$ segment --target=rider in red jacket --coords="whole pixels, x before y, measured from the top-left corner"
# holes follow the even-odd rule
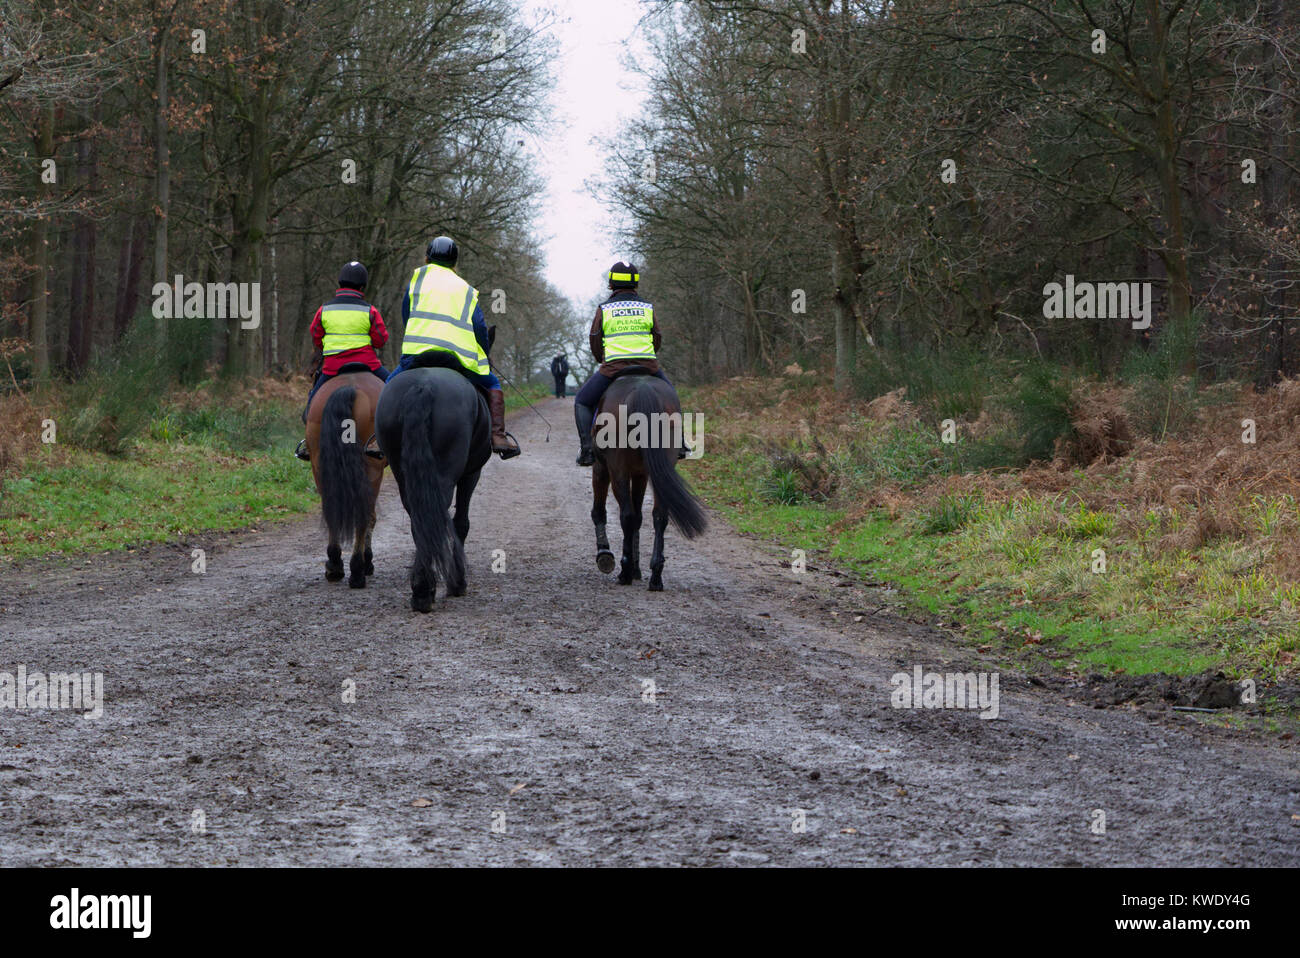
[[[335,296],[317,309],[310,326],[319,371],[309,395],[302,417],[304,424],[314,395],[327,380],[338,374],[343,367],[352,364],[363,364],[382,380],[386,380],[389,374],[377,353],[388,341],[388,333],[380,311],[365,300],[364,292],[368,279],[368,274],[363,264],[353,261],[342,267]],[[310,459],[303,439],[294,455],[306,462]],[[352,343],[368,334],[368,342]],[[368,310],[365,322],[357,315]]]

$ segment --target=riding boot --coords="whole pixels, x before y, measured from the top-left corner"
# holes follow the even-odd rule
[[[575,401],[574,408],[575,422],[580,443],[580,452],[575,463],[580,466],[589,467],[594,464],[591,433],[594,417],[594,410],[590,407]]]
[[[521,450],[516,442],[506,434],[504,425],[505,421],[504,396],[501,389],[491,389],[489,393],[489,406],[491,421],[491,444],[493,453],[498,454],[504,460],[518,456]]]

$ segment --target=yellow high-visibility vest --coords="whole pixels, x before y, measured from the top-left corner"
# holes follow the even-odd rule
[[[323,306],[321,310],[321,324],[324,330],[322,341],[322,352],[326,357],[364,346],[370,345],[371,306],[362,304],[334,304]]]
[[[478,292],[449,268],[436,264],[428,264],[414,271],[409,288],[410,310],[402,346],[402,354],[416,354],[435,349],[451,352],[468,371],[482,375],[491,372],[487,356],[475,337],[472,319],[478,300]]]
[[[624,300],[602,304],[602,330],[605,361],[629,359],[656,359],[651,331],[653,327],[653,307],[648,303],[631,300]]]

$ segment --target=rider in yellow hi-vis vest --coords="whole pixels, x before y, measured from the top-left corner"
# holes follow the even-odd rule
[[[401,359],[390,379],[409,369],[420,354],[435,350],[451,355],[465,375],[488,391],[492,451],[505,459],[519,455],[519,447],[504,431],[504,399],[499,380],[488,364],[489,337],[486,323],[478,301],[478,291],[453,271],[459,255],[456,245],[449,237],[441,236],[430,242],[426,251],[426,265],[413,272],[401,313],[406,323]]]
[[[661,343],[661,336],[654,318],[653,306],[636,293],[640,277],[636,267],[620,261],[608,273],[609,298],[598,306],[589,333],[589,343],[594,357],[601,364],[575,396],[575,420],[580,442],[580,452],[576,461],[579,466],[591,466],[594,461],[591,442],[591,432],[596,408],[617,371],[629,365],[643,366],[665,382],[670,382],[660,367],[657,356]]]

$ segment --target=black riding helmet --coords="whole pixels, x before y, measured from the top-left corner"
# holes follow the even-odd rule
[[[611,290],[625,288],[634,290],[639,282],[639,273],[634,265],[619,261],[610,268],[608,275],[608,285]]]
[[[343,266],[340,272],[338,281],[339,287],[363,290],[368,282],[368,273],[364,265],[357,261],[351,261]]]
[[[438,236],[427,245],[426,256],[427,262],[444,266],[448,268],[454,268],[458,259],[458,248],[456,244],[449,236]]]

